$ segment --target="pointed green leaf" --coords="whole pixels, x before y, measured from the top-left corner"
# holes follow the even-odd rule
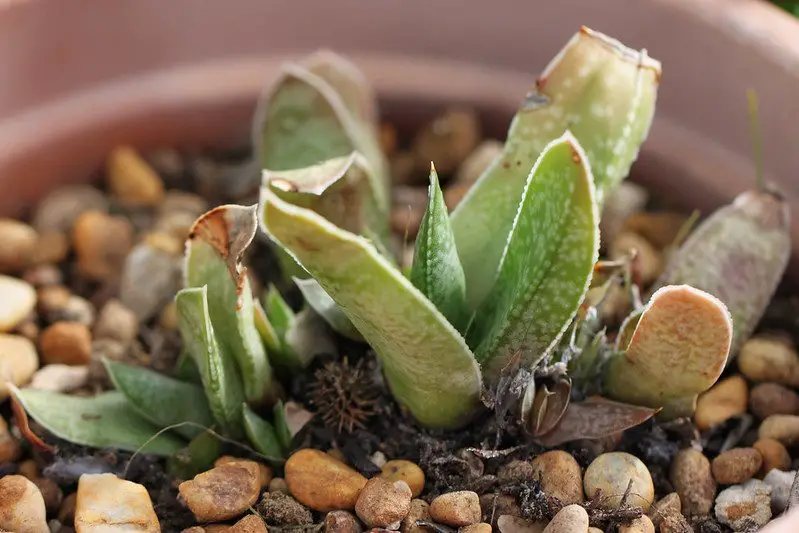
[[[272,459],[277,460],[283,459],[284,455],[276,432],[272,425],[267,421],[260,417],[245,404],[242,405],[244,430],[250,442],[257,451],[266,456]]]
[[[287,455],[293,449],[292,434],[287,422],[285,406],[282,401],[278,401],[276,405],[273,408],[273,416],[276,434],[281,447]]]
[[[183,480],[191,479],[196,475],[201,472],[209,470],[213,465],[215,460],[221,455],[222,447],[218,438],[209,432],[204,431],[193,438],[186,447],[180,450],[168,458],[167,463],[167,470],[170,475],[178,479]]]
[[[103,363],[116,389],[124,394],[131,406],[141,415],[161,428],[185,422],[192,422],[206,428],[212,426],[214,422],[203,388],[171,378],[165,375],[142,367],[128,365],[104,359]],[[191,426],[175,428],[176,432],[191,439],[204,430]]]
[[[466,307],[465,296],[465,279],[458,255],[449,220],[448,212],[435,169],[431,165],[428,204],[420,226],[416,241],[410,280],[456,328],[462,331],[466,324],[469,314]]]
[[[267,291],[265,299],[265,308],[268,319],[275,329],[277,333],[278,337],[283,337],[293,321],[295,316],[294,312],[274,285],[270,284]]]
[[[356,341],[363,341],[363,337],[354,326],[345,313],[314,279],[304,279],[294,278],[294,282],[300,290],[309,306],[319,315],[339,334]]]
[[[586,154],[595,178],[600,204],[603,191],[612,188],[626,176],[652,121],[660,72],[660,63],[597,32],[582,28],[549,64],[513,119],[502,156],[491,165],[454,210],[451,221],[467,282],[467,301],[475,309],[489,291],[505,247],[506,237],[510,232],[529,169],[547,144],[568,129],[578,139]]]
[[[185,348],[192,356],[200,371],[204,389],[212,414],[224,431],[234,437],[240,435],[241,411],[240,406],[244,399],[240,377],[231,357],[227,355],[217,341],[209,314],[206,286],[198,288],[187,288],[178,292],[176,299],[180,328]]]
[[[268,353],[272,354],[282,351],[281,343],[277,333],[268,318],[266,312],[260,302],[256,299],[253,300],[254,308],[254,314],[255,326],[266,348]]]
[[[266,187],[262,192],[262,225],[271,238],[290,251],[303,266],[338,304],[376,352],[383,364],[386,378],[395,397],[424,425],[450,428],[465,425],[478,407],[481,384],[479,368],[461,336],[422,294],[363,238],[340,229],[312,211],[286,203]]]
[[[257,230],[257,212],[255,206],[222,205],[204,214],[194,223],[187,243],[185,273],[187,287],[198,287],[207,286],[209,300],[214,302],[209,311],[217,341],[223,349],[234,357],[240,373],[244,380],[244,395],[250,403],[263,403],[271,396],[272,372],[263,343],[255,323],[254,305],[246,269],[241,264],[241,257],[253,239]]]
[[[572,320],[589,286],[598,253],[598,215],[591,172],[579,143],[568,132],[547,146],[530,173],[500,266],[498,275],[490,293],[476,315],[469,339],[487,376],[496,376],[514,353],[522,349],[525,364],[534,366],[554,347]]]
[[[180,438],[171,433],[167,432],[155,437],[159,429],[138,414],[128,402],[123,394],[118,392],[107,392],[91,397],[82,397],[32,389],[11,389],[30,416],[55,436],[76,444],[100,448],[113,448],[128,451],[139,451],[160,455],[170,455],[183,447],[184,443]]]

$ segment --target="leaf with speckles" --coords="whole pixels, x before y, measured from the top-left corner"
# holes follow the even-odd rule
[[[479,367],[464,340],[430,301],[364,238],[342,230],[314,212],[283,201],[268,187],[262,190],[262,226],[271,238],[291,253],[340,307],[375,351],[382,363],[385,376],[393,395],[421,424],[432,427],[455,428],[465,425],[480,407],[481,379]]]
[[[547,67],[527,97],[511,123],[503,153],[484,173],[455,209],[451,219],[457,246],[466,277],[468,303],[475,309],[490,290],[516,213],[517,201],[523,190],[528,171],[547,143],[568,129],[577,138],[587,155],[595,180],[599,205],[604,194],[625,178],[649,129],[653,117],[660,70],[660,63],[599,33],[583,28],[576,34]]]
[[[598,254],[599,241],[598,228],[599,219],[591,172],[579,143],[568,131],[546,147],[530,173],[520,201],[496,280],[488,296],[477,312],[473,327],[467,336],[486,375],[494,378],[518,350],[524,353],[523,364],[533,367],[552,350],[574,317],[589,286]]]
[[[469,316],[465,302],[465,280],[462,267],[459,260],[452,233],[447,209],[435,169],[431,167],[428,203],[417,237],[410,280],[459,331],[463,331]]]
[[[257,232],[257,210],[255,206],[223,205],[208,212],[197,219],[193,226],[187,244],[184,270],[186,287],[207,287],[211,305],[209,311],[217,340],[224,350],[234,358],[241,374],[244,378],[244,393],[248,402],[259,403],[267,401],[272,394],[272,371],[261,336],[256,325],[256,313],[246,269],[241,264],[242,256]]]

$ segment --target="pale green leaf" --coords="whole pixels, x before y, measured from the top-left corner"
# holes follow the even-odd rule
[[[526,364],[534,366],[554,347],[572,320],[589,286],[598,253],[598,215],[591,172],[579,143],[568,132],[546,147],[530,173],[500,266],[498,275],[490,293],[478,311],[468,337],[487,376],[496,376],[513,354],[521,349]]]
[[[465,300],[465,279],[458,255],[449,220],[448,212],[435,169],[431,167],[428,203],[416,240],[413,263],[410,277],[411,281],[459,331],[463,331],[469,316]]]
[[[270,423],[259,416],[244,403],[242,407],[244,430],[250,442],[257,451],[273,460],[279,460],[283,458],[284,454],[277,434],[274,428]]]
[[[359,341],[363,341],[363,337],[354,326],[345,313],[314,279],[306,279],[294,278],[294,282],[300,290],[309,306],[319,315],[339,334],[353,340]]]
[[[256,299],[253,300],[254,308],[254,314],[255,326],[269,354],[274,354],[282,350],[280,339],[275,329],[269,320],[266,312],[260,302]]]
[[[312,211],[295,206],[282,200],[267,187],[262,192],[262,224],[269,236],[291,252],[294,256],[341,308],[375,351],[383,364],[385,376],[396,399],[403,405],[424,425],[438,427],[459,427],[467,422],[479,406],[481,380],[479,368],[461,336],[422,294],[363,238],[342,230]]]
[[[32,389],[12,389],[13,393],[31,417],[55,436],[76,444],[98,448],[110,448],[128,451],[139,451],[160,455],[170,455],[183,447],[185,442],[172,433],[166,432],[155,437],[159,429],[137,413],[122,393],[116,391],[103,393],[92,397],[83,397]]]
[[[207,295],[207,287],[189,288],[179,291],[176,298],[180,329],[185,348],[192,356],[199,369],[209,406],[214,417],[224,431],[234,437],[240,435],[241,411],[240,406],[244,399],[240,376],[234,363],[217,341],[209,314]]]

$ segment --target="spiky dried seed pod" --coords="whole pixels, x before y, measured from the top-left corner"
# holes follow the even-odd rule
[[[341,360],[328,363],[314,373],[314,379],[309,388],[309,401],[316,409],[326,426],[334,428],[340,433],[344,430],[350,434],[356,427],[365,428],[364,423],[377,412],[375,408],[379,393],[363,364],[363,358],[351,366],[346,357]]]

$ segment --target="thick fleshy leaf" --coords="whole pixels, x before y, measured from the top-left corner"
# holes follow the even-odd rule
[[[293,322],[295,317],[295,313],[288,304],[274,285],[270,284],[266,293],[265,299],[265,308],[268,319],[275,329],[278,337],[283,337]]]
[[[280,445],[286,455],[290,452],[293,446],[292,440],[293,436],[287,422],[286,407],[282,401],[278,401],[273,410],[273,415],[275,430]]]
[[[264,189],[262,223],[270,237],[288,250],[338,304],[381,359],[387,381],[396,399],[403,405],[424,425],[449,428],[461,426],[469,420],[479,406],[481,380],[479,368],[462,337],[422,294],[365,239],[340,229],[314,212],[285,202],[268,189]]]
[[[192,422],[206,428],[211,427],[214,422],[203,388],[174,379],[160,373],[141,367],[114,362],[104,359],[105,367],[116,389],[124,395],[130,404],[137,412],[160,428],[170,426],[184,422]],[[182,426],[174,430],[187,438],[192,438],[204,430],[193,426]]]
[[[204,431],[191,440],[186,447],[173,454],[167,461],[167,469],[170,475],[182,480],[192,479],[196,475],[201,472],[209,470],[213,465],[214,461],[220,456],[222,448],[221,444],[218,438],[211,433]]]
[[[256,299],[253,300],[254,308],[254,318],[255,326],[269,354],[276,354],[282,350],[280,338],[268,318],[266,312],[260,302]]]
[[[521,350],[524,355],[523,364],[533,367],[554,347],[572,320],[589,286],[598,253],[598,214],[590,168],[579,143],[568,132],[547,146],[530,173],[505,250],[496,280],[488,296],[476,315],[473,328],[467,336],[487,376],[495,377],[514,352]]]
[[[160,429],[139,415],[122,393],[116,391],[103,393],[92,397],[82,397],[32,389],[12,389],[13,393],[30,416],[55,436],[76,444],[100,448],[111,448],[129,451],[140,451],[160,455],[169,455],[184,447],[184,441],[172,433],[167,432],[155,437]]]
[[[339,334],[356,341],[363,341],[363,337],[354,326],[347,316],[329,295],[322,288],[316,280],[312,279],[304,279],[294,278],[294,282],[300,290],[309,306],[320,316]]]
[[[652,121],[660,72],[660,63],[597,32],[583,27],[546,67],[514,118],[509,130],[503,154],[485,172],[452,213],[452,226],[467,281],[467,300],[474,309],[486,295],[496,274],[517,210],[518,200],[524,188],[528,172],[546,145],[567,130],[571,131],[583,147],[595,177],[600,204],[603,191],[610,189],[626,176]]]
[[[711,295],[689,286],[666,286],[655,292],[642,314],[626,351],[611,358],[606,365],[604,373],[604,387],[608,396],[616,400],[649,407],[662,407],[670,400],[703,392],[715,383],[725,366],[732,337],[732,325],[730,315],[722,302]]]
[[[448,211],[435,169],[431,166],[428,202],[416,240],[413,263],[410,277],[411,281],[458,330],[463,331],[470,314],[466,308],[465,295],[465,279],[458,255],[449,220]]]
[[[281,460],[284,456],[284,452],[277,434],[274,428],[270,423],[259,416],[248,406],[244,403],[242,407],[243,415],[243,423],[245,432],[250,442],[257,451],[266,456],[275,460]]]
[[[200,371],[208,404],[215,419],[224,431],[234,437],[241,435],[241,405],[244,400],[243,389],[238,371],[232,359],[218,342],[210,319],[207,296],[207,287],[189,288],[177,292],[176,301],[180,328],[185,348],[192,356]]]
[[[186,247],[185,283],[187,287],[198,287],[207,286],[209,300],[214,303],[208,308],[217,341],[226,352],[233,356],[243,380],[245,398],[252,403],[266,402],[271,396],[272,372],[262,340],[255,323],[254,305],[246,269],[241,264],[241,257],[253,239],[257,230],[257,210],[255,206],[222,205],[204,214],[194,223]]]

